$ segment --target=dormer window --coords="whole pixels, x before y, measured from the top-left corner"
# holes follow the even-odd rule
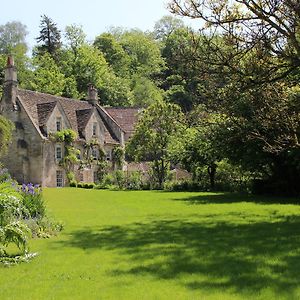
[[[92,135],[95,136],[97,135],[97,123],[93,123],[93,126]]]
[[[56,120],[56,131],[61,131],[62,129],[62,121],[61,117],[57,117]]]

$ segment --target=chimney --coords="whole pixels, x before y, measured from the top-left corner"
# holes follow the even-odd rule
[[[96,106],[94,105],[98,104],[98,93],[96,88],[91,84],[89,84],[88,87],[88,91],[87,100],[91,105]]]
[[[17,71],[15,66],[14,65],[14,61],[12,56],[8,56],[7,60],[7,64],[5,70],[5,75],[3,93],[4,100],[7,104],[12,105],[13,110],[17,110],[16,100],[17,92]]]

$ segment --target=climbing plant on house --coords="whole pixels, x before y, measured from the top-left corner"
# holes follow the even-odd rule
[[[83,154],[83,158],[80,162],[80,167],[83,168],[92,168],[92,165],[98,166],[97,171],[97,178],[100,183],[103,179],[108,170],[108,164],[106,160],[106,154],[103,148],[100,144],[97,139],[92,139],[84,144],[84,148],[85,150]]]
[[[67,177],[69,181],[70,182],[74,180],[75,179],[74,172],[74,165],[78,163],[79,161],[78,157],[80,154],[80,150],[75,148],[74,143],[74,142],[77,138],[77,135],[75,131],[71,129],[65,129],[52,134],[52,139],[57,142],[64,143],[64,155],[61,161],[60,160],[60,165],[63,167],[66,172]]]

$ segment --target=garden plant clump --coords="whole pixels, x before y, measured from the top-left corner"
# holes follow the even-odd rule
[[[42,195],[42,190],[38,185],[28,184],[24,184],[20,187],[13,181],[11,179],[7,171],[2,169],[1,172],[0,191],[0,263],[7,265],[15,264],[21,262],[27,261],[37,255],[36,253],[30,253],[28,243],[29,239],[33,237],[49,237],[62,230],[63,226],[59,223],[53,221],[47,217],[45,204]]]

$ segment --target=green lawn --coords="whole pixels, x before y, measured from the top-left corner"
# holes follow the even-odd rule
[[[39,256],[29,263],[8,268],[0,267],[0,299],[88,299],[250,299],[300,299],[300,205],[284,204],[284,199],[278,199],[264,203],[258,198],[206,193],[171,193],[150,191],[126,192],[87,190],[64,188],[66,189],[47,189],[43,192],[50,212],[58,220],[64,221],[65,229],[59,236],[49,239],[32,240],[30,244],[32,252],[38,252]]]

